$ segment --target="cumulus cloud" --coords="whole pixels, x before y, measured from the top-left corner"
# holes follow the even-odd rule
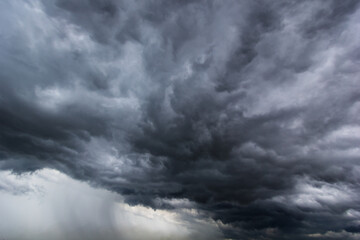
[[[122,194],[127,204],[177,211],[193,202],[202,213],[200,219],[212,219],[219,224],[225,238],[242,239],[301,239],[328,238],[357,230],[358,222],[346,215],[349,211],[358,212],[359,152],[359,71],[360,13],[358,1],[143,1],[84,0],[78,1],[62,0],[40,1],[13,0],[1,2],[0,65],[0,168],[20,173],[46,168],[56,169],[74,178]],[[6,182],[0,189],[12,189]]]

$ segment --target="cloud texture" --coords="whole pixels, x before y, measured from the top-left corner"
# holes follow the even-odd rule
[[[360,229],[359,187],[360,99],[359,87],[360,57],[360,11],[358,1],[170,1],[60,0],[40,1],[15,0],[0,2],[0,168],[20,173],[45,168],[57,169],[73,177],[121,194],[129,204],[140,204],[158,209],[176,209],[175,199],[187,199],[219,224],[225,238],[240,239],[333,239],[356,238]],[[10,188],[5,182],[0,188]]]

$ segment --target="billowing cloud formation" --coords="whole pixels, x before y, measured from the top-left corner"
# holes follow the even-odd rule
[[[144,205],[160,209],[177,209],[170,201],[185,199],[195,203],[213,219],[218,221],[226,238],[243,239],[342,239],[346,236],[356,237],[359,231],[359,155],[359,116],[360,11],[357,1],[150,1],[80,0],[24,1],[1,1],[0,71],[0,167],[18,172],[25,172],[43,168],[54,168],[74,177],[122,194],[127,203]]]

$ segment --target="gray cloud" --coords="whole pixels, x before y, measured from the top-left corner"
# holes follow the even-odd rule
[[[31,171],[45,167],[57,169],[77,178],[123,194],[129,204],[141,204],[155,208],[176,208],[159,199],[187,199],[195,202],[214,219],[220,221],[226,237],[237,239],[320,239],[333,238],[358,229],[356,221],[345,216],[348,211],[358,211],[359,137],[359,95],[358,86],[359,44],[358,23],[360,16],[357,1],[240,1],[79,1],[6,1],[2,3],[0,46],[1,55],[0,122],[0,167],[18,172]]]

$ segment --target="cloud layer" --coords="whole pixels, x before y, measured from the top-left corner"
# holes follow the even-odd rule
[[[0,70],[0,168],[20,173],[45,168],[57,169],[73,177],[121,194],[130,205],[140,204],[158,209],[176,209],[175,199],[186,199],[197,204],[198,208],[219,223],[226,239],[342,239],[346,236],[356,237],[359,231],[359,178],[360,134],[359,117],[360,11],[357,1],[145,1],[80,0],[24,1],[1,1]],[[0,189],[11,189],[5,182]]]

